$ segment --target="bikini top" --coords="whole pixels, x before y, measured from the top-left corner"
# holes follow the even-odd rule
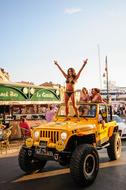
[[[75,76],[71,76],[73,77],[68,77],[66,81],[66,83],[68,83],[75,84],[75,80],[74,82]]]

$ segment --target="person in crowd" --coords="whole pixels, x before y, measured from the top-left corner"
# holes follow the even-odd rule
[[[102,115],[102,113],[103,112],[99,111],[98,122],[101,123],[103,128],[104,128],[105,124],[105,120]]]
[[[3,130],[7,127],[1,123],[3,122],[0,122],[0,141],[3,140]]]
[[[54,61],[54,63],[59,69],[65,78],[66,80],[66,84],[65,97],[66,113],[66,120],[69,120],[68,116],[69,110],[68,102],[71,97],[72,104],[76,115],[79,121],[79,116],[76,105],[75,104],[75,93],[74,95],[75,90],[74,88],[75,84],[77,81],[77,80],[79,77],[83,69],[87,63],[87,59],[83,61],[83,64],[81,68],[77,74],[76,73],[74,69],[73,68],[69,68],[66,74],[65,72],[64,72],[57,62],[58,61]]]
[[[6,126],[1,123],[3,122],[0,122],[0,129],[2,129],[2,130],[6,128]]]
[[[51,105],[46,112],[45,117],[46,121],[49,122],[56,120],[55,119],[56,114],[57,110],[57,108],[56,107]]]
[[[79,116],[83,116],[84,112],[83,106],[80,106],[78,110],[79,112]]]
[[[81,105],[78,110],[79,110],[79,116],[87,116],[89,112],[89,107],[86,105]]]
[[[19,124],[23,138],[26,138],[31,136],[31,132],[30,127],[27,121],[26,122],[26,118],[22,117],[20,123]]]
[[[80,101],[89,102],[90,101],[90,97],[88,93],[88,90],[84,87],[83,87],[80,93]]]
[[[101,103],[105,103],[105,102],[100,93],[100,89],[96,88],[92,88],[91,93],[91,97],[90,95],[91,101],[92,102]]]

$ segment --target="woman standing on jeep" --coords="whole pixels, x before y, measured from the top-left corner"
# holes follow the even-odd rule
[[[67,74],[64,72],[57,62],[58,61],[54,61],[54,63],[59,69],[62,73],[63,75],[66,79],[66,84],[65,97],[66,113],[66,120],[68,120],[68,115],[69,111],[68,104],[69,98],[71,98],[72,104],[75,111],[76,115],[78,118],[79,120],[79,117],[77,109],[75,105],[75,98],[74,91],[75,93],[74,88],[74,86],[76,82],[79,77],[81,72],[87,63],[87,60],[89,59],[87,59],[83,61],[83,64],[81,68],[77,74],[76,73],[74,69],[73,68],[69,68],[67,72]]]

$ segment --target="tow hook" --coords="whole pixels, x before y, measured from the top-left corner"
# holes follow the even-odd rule
[[[29,157],[32,156],[32,150],[28,150],[28,155]]]
[[[59,155],[58,154],[54,154],[54,159],[57,161],[59,159]]]

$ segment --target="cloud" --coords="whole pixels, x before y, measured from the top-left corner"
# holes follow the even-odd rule
[[[64,14],[74,14],[78,13],[82,11],[80,8],[66,8],[64,12],[66,13]]]

